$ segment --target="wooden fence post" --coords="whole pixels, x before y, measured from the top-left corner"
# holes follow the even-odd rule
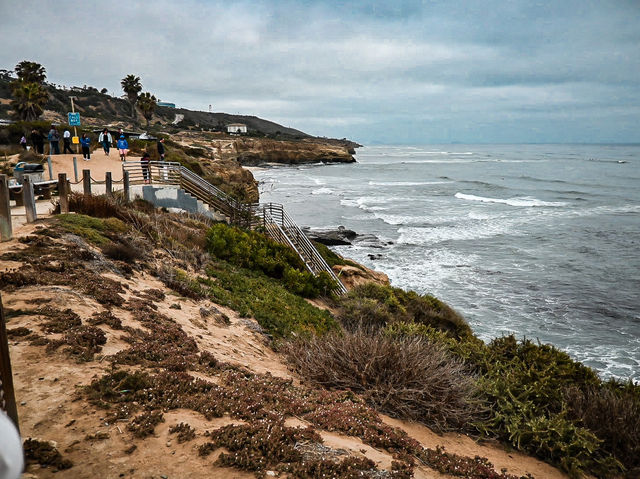
[[[0,294],[0,408],[5,411],[16,427],[19,432],[19,425],[12,374],[6,329],[4,312],[2,304],[2,299]]]
[[[75,156],[73,158],[73,162],[75,182],[76,184],[78,181],[78,173],[77,160]]]
[[[33,185],[31,180],[27,175],[23,179],[23,201],[25,209],[26,215],[27,223],[31,223],[37,221],[37,216]]]
[[[83,191],[85,195],[91,195],[91,183],[90,170],[88,169],[84,169],[83,172]]]
[[[123,172],[123,176],[124,194],[125,202],[130,202],[130,184],[129,171],[125,171]]]
[[[0,177],[0,231],[1,241],[6,241],[12,239],[12,226],[11,215],[10,196],[7,175],[2,174]]]
[[[63,214],[69,213],[69,204],[68,193],[69,195],[66,173],[58,173],[58,189],[59,195],[60,213]]]
[[[47,161],[48,165],[49,179],[52,180],[53,180],[52,160],[51,157],[51,156],[48,156]]]
[[[113,196],[112,177],[112,173],[108,170],[105,175],[105,183],[106,195],[107,197],[111,197]]]

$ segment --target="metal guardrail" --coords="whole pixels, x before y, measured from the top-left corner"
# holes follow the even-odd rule
[[[348,291],[302,230],[286,212],[283,205],[274,203],[260,204],[250,204],[240,202],[179,163],[155,161],[144,162],[140,161],[127,161],[122,164],[123,172],[129,172],[129,184],[149,184],[172,185],[180,188],[227,217],[231,224],[251,229],[262,227],[267,235],[276,241],[288,246],[296,252],[311,273],[315,275],[323,271],[329,275],[336,283],[335,293],[343,294]]]
[[[336,282],[336,292],[343,294],[347,292],[345,287],[303,231],[287,213],[282,204],[272,203],[262,204],[255,205],[253,212],[254,217],[262,220],[262,226],[274,240],[288,245],[296,251],[307,267],[314,275],[324,271]]]

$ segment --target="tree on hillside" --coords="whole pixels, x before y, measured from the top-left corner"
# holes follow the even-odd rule
[[[156,97],[148,92],[145,92],[138,97],[138,106],[146,120],[147,128],[155,110],[157,103]]]
[[[49,96],[45,89],[40,85],[36,83],[27,83],[19,82],[11,89],[14,97],[10,105],[18,118],[23,121],[33,121],[40,117],[44,110],[44,105],[48,102]]]
[[[132,108],[132,117],[135,118],[135,106],[138,99],[138,95],[142,89],[140,78],[132,74],[130,74],[121,80],[121,85],[123,90],[127,96]]]
[[[46,79],[46,71],[43,66],[35,62],[25,60],[16,65],[15,70],[18,80],[27,83],[36,83],[42,85]]]
[[[20,120],[27,121],[36,120],[43,112],[49,97],[44,85],[46,78],[46,71],[44,67],[37,63],[24,60],[15,66],[15,72],[17,76],[16,80],[12,81],[10,85],[13,97],[11,104],[14,113]]]

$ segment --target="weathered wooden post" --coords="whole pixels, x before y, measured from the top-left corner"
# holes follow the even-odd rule
[[[75,156],[73,158],[73,162],[75,182],[76,184],[78,181],[78,173],[77,160]]]
[[[83,172],[83,191],[85,195],[91,195],[91,183],[90,170],[88,169],[84,169]]]
[[[51,156],[48,156],[47,161],[48,165],[49,179],[52,180],[53,180],[52,160],[51,157]]]
[[[1,241],[6,241],[12,239],[12,225],[11,216],[10,195],[7,175],[1,174],[0,177],[0,236]]]
[[[19,432],[19,424],[12,375],[7,335],[6,331],[5,318],[2,303],[1,294],[0,296],[0,408],[5,411],[16,427]]]
[[[33,185],[31,180],[27,175],[23,179],[23,201],[25,209],[27,222],[30,223],[37,221],[37,216]]]
[[[69,201],[68,197],[69,191],[67,182],[66,173],[58,173],[58,189],[59,195],[60,213],[63,214],[69,213]]]
[[[123,174],[123,180],[124,194],[125,202],[130,202],[130,184],[129,171],[124,171]]]
[[[11,199],[9,196],[9,183],[7,179],[7,175],[0,175],[0,236],[2,241],[7,241],[11,239],[13,235],[13,227],[11,223]]]
[[[108,170],[105,175],[105,180],[106,196],[108,197],[112,197],[113,195],[112,177],[112,173]]]

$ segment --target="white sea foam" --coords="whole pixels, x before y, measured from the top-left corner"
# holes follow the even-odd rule
[[[323,187],[322,188],[316,189],[311,192],[312,195],[323,195],[332,194],[333,192],[333,190],[331,188]]]
[[[413,186],[432,185],[452,183],[449,181],[435,181],[413,182],[402,181],[396,182],[391,181],[389,182],[383,182],[369,181],[369,186],[389,186],[393,187],[398,186]]]
[[[527,197],[505,199],[484,197],[466,194],[458,192],[454,195],[457,198],[470,201],[475,201],[487,203],[496,203],[519,207],[559,207],[566,206],[567,203],[563,202],[549,202],[540,200],[535,198]]]
[[[497,218],[492,220],[484,220],[480,221],[474,220],[465,222],[460,220],[454,224],[444,224],[426,227],[414,226],[403,226],[398,229],[399,237],[397,241],[400,244],[416,245],[420,246],[431,245],[447,241],[466,241],[492,237],[500,235],[521,235],[520,230],[521,225],[527,221],[523,218]]]

